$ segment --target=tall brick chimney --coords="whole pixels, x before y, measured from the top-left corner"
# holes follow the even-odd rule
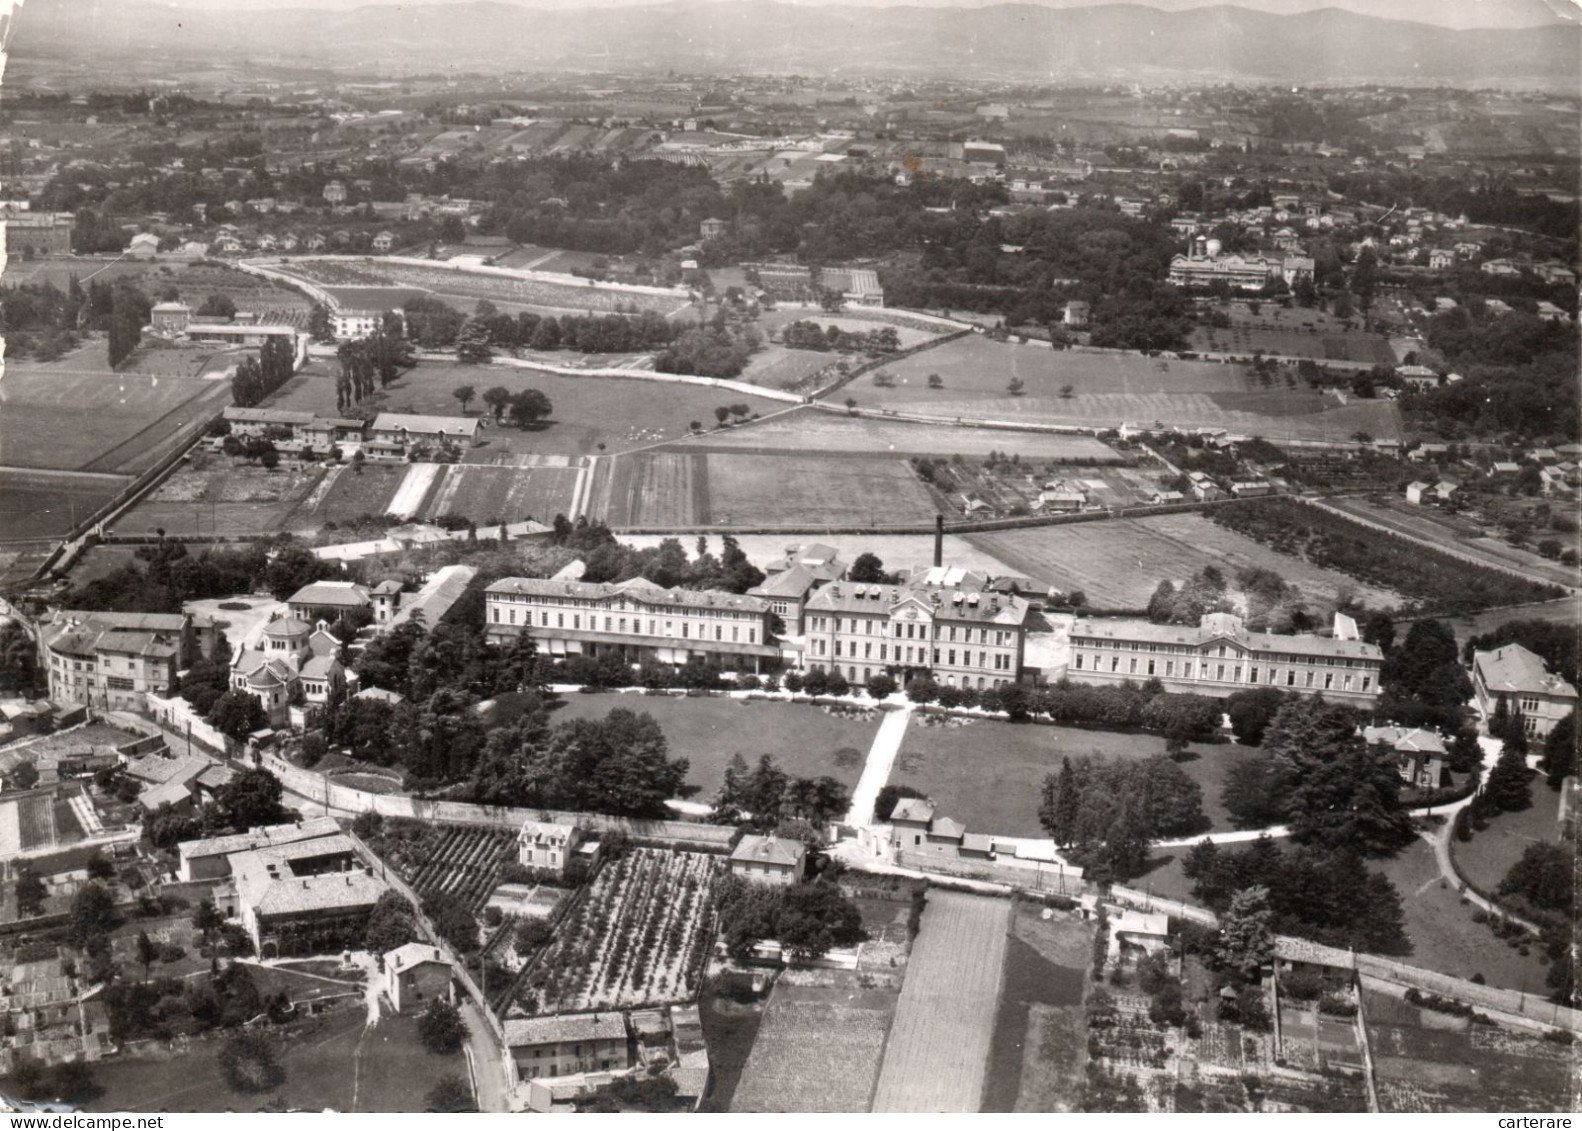
[[[943,551],[944,519],[942,514],[936,514],[933,560],[934,567],[941,567],[943,563]]]

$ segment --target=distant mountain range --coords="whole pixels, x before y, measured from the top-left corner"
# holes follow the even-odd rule
[[[1582,15],[1570,0],[1383,0],[1264,0],[1239,0],[1238,7],[1274,14],[1288,15],[1324,8],[1330,8],[1457,29],[1535,27],[1582,20]],[[653,0],[511,0],[523,6],[545,10],[598,7],[609,8],[639,6]],[[944,7],[977,8],[993,6],[1004,0],[867,0],[865,7]],[[200,9],[241,10],[250,9],[265,10],[280,7],[278,0],[187,0],[186,6]],[[363,7],[406,4],[408,0],[322,0],[314,7],[324,11],[344,11]],[[1186,10],[1215,5],[1221,0],[1150,0],[1147,6],[1166,11]],[[1093,0],[1026,0],[1034,6],[1062,9],[1093,6]],[[783,0],[799,6],[838,6],[851,0]],[[455,3],[459,0],[429,0],[433,3]]]
[[[365,71],[510,70],[603,72],[672,69],[696,73],[887,74],[1054,83],[1083,81],[1332,83],[1365,81],[1425,85],[1538,84],[1575,91],[1582,64],[1582,25],[1554,20],[1544,26],[1459,29],[1330,9],[1284,14],[1223,5],[1171,11],[1125,3],[1064,8],[1022,3],[972,7],[811,5],[770,0],[699,0],[608,9],[548,10],[490,0],[331,9],[287,8],[227,11],[124,0],[31,0],[15,14],[11,50],[16,57],[138,54],[144,58],[317,65]],[[1522,0],[1501,0],[1487,11],[1532,11]],[[1412,11],[1435,0],[1403,0],[1379,7]],[[1492,0],[1450,0],[1473,12]],[[1275,8],[1303,0],[1252,0]]]

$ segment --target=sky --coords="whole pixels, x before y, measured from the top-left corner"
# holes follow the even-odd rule
[[[1167,10],[1178,10],[1220,4],[1226,4],[1285,14],[1332,7],[1379,16],[1391,16],[1459,28],[1537,26],[1557,18],[1574,21],[1582,18],[1582,0],[1013,0],[1062,8],[1109,2],[1132,2]],[[227,10],[253,10],[298,7],[331,10],[410,5],[414,0],[168,0],[174,6]],[[1008,0],[779,0],[806,6],[833,4],[861,7],[921,6],[932,7],[980,7]],[[664,0],[495,0],[530,8],[560,9],[625,6],[656,3]],[[470,0],[417,0],[423,5],[474,2]]]

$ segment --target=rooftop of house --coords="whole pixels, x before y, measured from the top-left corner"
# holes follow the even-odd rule
[[[1409,728],[1394,726],[1370,727],[1363,729],[1364,740],[1371,745],[1386,745],[1399,752],[1445,753],[1445,746],[1439,735],[1421,728]]]
[[[355,582],[347,581],[317,581],[309,584],[296,591],[288,600],[288,605],[296,605],[320,607],[332,606],[353,607],[364,607],[370,602],[367,588]]]
[[[748,591],[749,595],[768,599],[781,598],[802,598],[822,579],[818,571],[806,565],[799,564],[769,575],[762,584]]]
[[[891,815],[891,822],[912,822],[927,825],[932,821],[935,809],[931,801],[921,798],[903,798],[895,805]]]
[[[293,823],[254,827],[245,832],[198,839],[180,843],[178,850],[183,859],[190,860],[205,857],[222,856],[244,851],[251,851],[332,836],[340,835],[340,826],[332,817],[310,817]]]
[[[1566,680],[1549,672],[1541,657],[1519,644],[1509,644],[1491,651],[1477,651],[1474,657],[1474,666],[1484,685],[1492,693],[1539,694],[1574,699],[1578,696],[1576,688]]]
[[[767,602],[755,597],[708,590],[665,589],[643,578],[635,578],[617,583],[594,583],[522,578],[504,578],[485,589],[487,594],[551,597],[572,597],[582,600],[595,601],[624,597],[640,604],[705,609],[732,609],[754,613],[765,613],[769,608]]]
[[[782,837],[753,835],[749,834],[743,837],[729,857],[732,862],[773,864],[788,867],[799,867],[805,857],[807,849],[801,841]]]
[[[1080,638],[1107,639],[1197,647],[1221,639],[1232,641],[1244,649],[1255,652],[1290,652],[1300,650],[1303,654],[1339,658],[1382,660],[1382,653],[1377,646],[1361,641],[1311,635],[1290,635],[1248,631],[1240,617],[1227,613],[1212,613],[1204,615],[1198,626],[1163,625],[1132,618],[1089,618],[1076,621],[1071,626],[1070,635],[1074,642]]]
[[[528,820],[523,823],[519,833],[519,840],[565,842],[580,831],[575,824]]]
[[[625,1041],[627,1034],[626,1024],[620,1012],[573,1014],[545,1017],[508,1019],[503,1024],[505,1043],[510,1048],[531,1047],[568,1042],[603,1041]]]
[[[205,758],[195,755],[168,757],[155,754],[127,761],[125,769],[128,775],[150,785],[160,785],[175,782],[184,784],[197,778],[214,763]]]
[[[439,947],[415,942],[411,942],[383,954],[386,971],[394,972],[407,969],[427,963],[439,963],[449,965]]]
[[[478,430],[479,422],[476,418],[454,417],[434,415],[379,413],[371,426],[375,432],[405,432],[430,435],[474,436]]]
[[[934,820],[929,829],[929,837],[960,840],[966,835],[965,826],[959,822],[947,817],[941,817]]]
[[[188,781],[174,780],[150,786],[139,793],[137,801],[146,812],[153,812],[165,804],[176,805],[189,799],[193,795]]]

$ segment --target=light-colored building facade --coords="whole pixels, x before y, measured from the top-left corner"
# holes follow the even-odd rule
[[[769,634],[770,605],[762,599],[723,592],[665,589],[641,577],[618,583],[590,583],[546,579],[506,578],[485,589],[487,640],[498,645],[527,631],[537,642],[540,654],[552,656],[616,654],[633,664],[646,660],[679,665],[696,656],[725,668],[757,672],[780,655]]]
[[[1520,644],[1509,644],[1493,650],[1475,652],[1473,666],[1473,685],[1478,706],[1488,718],[1494,714],[1501,698],[1505,698],[1509,712],[1521,711],[1527,734],[1536,737],[1546,737],[1557,723],[1577,707],[1578,690],[1566,680],[1549,672],[1542,659]]]
[[[1024,598],[992,591],[988,576],[956,568],[938,566],[918,570],[905,585],[864,585],[842,582],[825,585],[808,600],[804,617],[806,645],[800,656],[800,667],[838,670],[854,683],[876,674],[899,671],[903,676],[930,670],[937,682],[949,686],[987,688],[1017,681],[1023,662],[1030,605]]]
[[[624,1070],[631,1065],[627,1027],[621,1012],[610,1011],[596,1014],[572,1014],[534,1018],[509,1019],[504,1022],[505,1045],[518,1080],[565,1076],[579,1073]]]
[[[358,866],[348,838],[333,837],[236,854],[230,857],[234,889],[234,910],[262,958],[335,951],[357,945],[370,912],[388,885]],[[346,840],[344,853],[330,842]]]
[[[438,947],[412,942],[382,955],[386,995],[397,1013],[423,1009],[433,1000],[454,1001],[454,983],[451,966]]]
[[[178,875],[182,882],[228,878],[231,874],[230,857],[236,854],[340,835],[340,827],[332,817],[317,817],[286,824],[254,827],[246,832],[182,842],[178,847],[179,859]],[[349,841],[345,850],[350,851]]]
[[[791,886],[801,881],[805,874],[807,849],[801,841],[783,837],[754,835],[750,834],[743,837],[729,857],[729,869],[731,874],[753,882],[777,886]]]
[[[1378,696],[1382,651],[1376,646],[1354,638],[1278,634],[1248,631],[1241,618],[1229,613],[1206,614],[1197,626],[1166,625],[1130,618],[1086,618],[1075,621],[1070,628],[1071,660],[1065,675],[1073,681],[1096,684],[1159,679],[1170,692],[1226,696],[1241,690],[1268,687],[1305,693],[1320,693],[1330,700],[1358,706],[1370,706]]]
[[[184,614],[120,613],[61,610],[40,623],[41,661],[48,674],[50,699],[58,703],[77,703],[113,710],[141,710],[145,694],[169,695],[176,685],[176,673],[208,650],[191,615]]]
[[[518,862],[524,867],[564,874],[567,865],[574,856],[582,839],[582,832],[576,825],[530,820],[525,822],[518,835]]]

